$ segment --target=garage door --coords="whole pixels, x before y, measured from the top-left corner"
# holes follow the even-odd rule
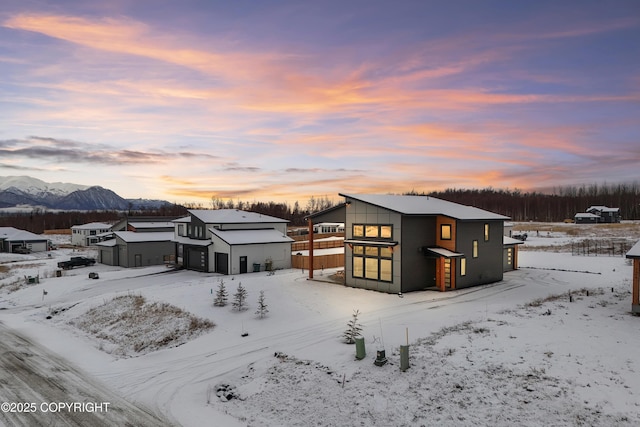
[[[194,248],[188,248],[188,268],[199,271],[206,271],[206,249]]]
[[[215,255],[215,272],[222,274],[228,274],[228,255],[229,254],[225,253],[216,252]]]

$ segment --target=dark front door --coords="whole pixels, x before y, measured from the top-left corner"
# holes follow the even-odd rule
[[[241,256],[240,259],[240,273],[247,273],[247,256]]]

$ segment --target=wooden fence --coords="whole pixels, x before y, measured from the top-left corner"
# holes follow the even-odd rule
[[[339,254],[319,255],[314,255],[314,270],[321,270],[325,268],[329,268],[344,267],[344,253]],[[309,256],[292,254],[292,268],[309,270]]]
[[[314,240],[314,249],[321,249],[340,248],[344,246],[344,239],[337,239],[335,240]],[[292,242],[291,247],[292,253],[295,253],[297,251],[309,250],[309,241],[304,241],[300,242]]]

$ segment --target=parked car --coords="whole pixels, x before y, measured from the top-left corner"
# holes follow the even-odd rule
[[[72,257],[67,261],[58,262],[58,267],[66,270],[71,269],[75,267],[82,266],[90,266],[95,264],[95,259],[86,257]]]
[[[517,239],[522,241],[526,241],[527,237],[528,237],[527,233],[517,233],[519,234],[514,234],[513,233],[512,238]]]

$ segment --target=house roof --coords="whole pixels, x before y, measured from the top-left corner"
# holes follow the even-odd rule
[[[192,239],[188,237],[179,236],[173,238],[172,241],[181,244],[193,246],[199,246],[203,247],[211,245],[213,242],[209,239],[204,240],[200,239]],[[146,234],[148,233],[143,233]]]
[[[597,206],[592,206],[587,209],[586,211],[589,212],[593,210],[603,212],[618,212],[620,208],[610,208],[606,206],[600,205],[595,205]]]
[[[599,216],[591,213],[577,213],[575,216],[575,218],[592,218],[596,219],[600,218]]]
[[[91,222],[93,223],[89,223],[80,225],[75,225],[70,228],[75,229],[85,229],[89,230],[106,229],[111,229],[112,225],[110,224],[103,223],[97,222]]]
[[[503,245],[509,245],[524,244],[524,241],[506,236],[503,236]]]
[[[221,230],[213,228],[209,230],[210,232],[225,242],[231,245],[257,244],[276,243],[292,243],[294,240],[275,229],[264,229],[242,230]]]
[[[124,241],[128,243],[151,242],[157,242],[172,241],[174,237],[174,232],[150,232],[138,233],[130,231],[118,231],[113,233]]]
[[[108,247],[112,247],[116,246],[117,242],[116,239],[111,239],[95,243],[96,246]]]
[[[398,195],[352,194],[339,194],[343,197],[361,201],[373,205],[377,206],[406,215],[444,215],[452,218],[464,220],[506,220],[510,219],[509,217],[477,208],[443,200],[428,196]]]
[[[287,223],[287,220],[253,212],[234,209],[202,210],[194,210],[196,209],[187,211],[193,216],[201,220],[206,224],[221,224],[228,223],[232,224],[243,223]]]
[[[129,222],[129,225],[137,229],[156,228],[169,228],[173,229],[175,227],[174,226],[173,222],[169,221],[158,221],[156,222]]]
[[[640,259],[640,241],[638,241],[626,254],[626,258],[636,258]]]
[[[13,227],[0,227],[0,240],[15,241],[44,241],[48,240],[48,239],[36,234],[29,232],[29,231],[17,229]]]

